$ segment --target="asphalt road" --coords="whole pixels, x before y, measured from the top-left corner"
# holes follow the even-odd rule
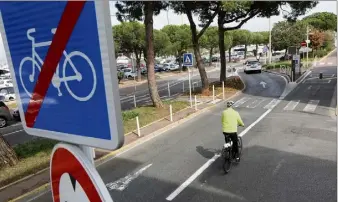
[[[243,155],[243,161],[231,171],[230,175],[224,176],[221,167],[222,160],[215,155],[220,149],[224,140],[221,131],[220,115],[225,106],[221,105],[189,121],[174,129],[143,144],[98,167],[98,171],[106,184],[114,201],[164,201],[183,183],[188,179],[188,184],[178,195],[174,196],[173,201],[266,201],[261,192],[269,193],[269,182],[282,185],[270,175],[277,165],[279,151],[264,146],[265,139],[262,146],[252,145],[257,137],[264,137],[258,129],[251,130],[243,139],[245,149]],[[267,73],[247,75],[240,73],[246,83],[247,88],[244,94],[237,98],[236,108],[240,113],[247,127],[254,122],[267,111],[274,107],[274,102],[282,93],[286,84],[283,78]],[[51,201],[50,192],[39,194],[33,201]],[[207,162],[212,162],[202,173],[198,171]],[[198,176],[193,181],[189,179],[197,170]],[[262,81],[266,82],[265,88],[259,83]],[[276,134],[270,133],[271,137]],[[27,197],[25,200],[31,201]]]
[[[244,149],[240,165],[235,165],[229,174],[225,175],[222,170],[222,160],[218,154],[223,143],[220,118],[224,105],[220,105],[201,115],[141,145],[134,148],[99,166],[98,170],[114,201],[223,201],[289,201],[293,202],[324,201],[336,201],[337,186],[336,137],[337,132],[336,117],[333,113],[337,103],[336,95],[337,75],[336,66],[321,66],[316,68],[283,99],[279,99],[285,88],[285,82],[283,78],[267,73],[246,75],[239,73],[245,81],[247,87],[244,93],[236,99],[235,107],[241,115],[246,127],[239,129],[239,133],[243,138]],[[23,199],[27,201],[41,202],[51,201],[51,193],[45,190],[39,194]],[[326,78],[322,79],[316,78],[319,72],[323,72]],[[288,84],[286,89],[290,88],[296,84]],[[261,81],[265,82],[267,86],[260,85]]]

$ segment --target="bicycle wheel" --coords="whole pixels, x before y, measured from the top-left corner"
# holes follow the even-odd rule
[[[242,146],[243,148],[242,142],[242,138],[238,136],[238,157],[241,157],[242,151]]]
[[[77,51],[74,51],[67,55],[69,56],[65,59],[63,66],[63,78],[67,78],[66,72],[67,73],[66,67],[67,68],[68,67],[72,68],[72,65],[74,69],[79,68],[76,70],[85,70],[87,74],[91,76],[93,78],[81,78],[84,79],[92,79],[92,84],[88,86],[87,86],[86,90],[90,89],[90,93],[86,92],[84,94],[84,88],[77,88],[77,90],[80,90],[80,92],[75,93],[75,89],[71,89],[72,82],[70,81],[64,81],[67,90],[73,98],[79,101],[86,101],[90,99],[93,95],[96,89],[97,80],[96,76],[96,72],[94,66],[91,61],[86,55],[81,52]],[[77,67],[74,65],[75,61],[77,62],[82,61],[78,59],[82,59],[83,64],[81,63],[76,65],[78,65]],[[77,94],[82,92],[82,95]],[[73,58],[78,57],[77,60]],[[90,69],[85,69],[85,67],[89,68]],[[82,73],[81,76],[83,76]],[[83,65],[82,67],[81,64]],[[77,82],[78,83],[81,81]],[[73,84],[75,83],[74,81]]]
[[[32,94],[31,94],[34,89],[35,83],[41,70],[37,62],[30,57],[26,57],[20,62],[19,71],[19,75],[21,84],[26,93],[29,97],[32,97]],[[35,72],[35,75],[32,74],[33,70],[32,68],[38,68],[39,71]],[[25,86],[30,83],[33,85],[29,86]],[[33,80],[32,82],[30,78],[32,75]],[[24,66],[25,64],[25,68]]]
[[[226,175],[229,171],[230,171],[232,163],[232,153],[230,149],[227,149],[224,153],[224,158],[223,169]]]

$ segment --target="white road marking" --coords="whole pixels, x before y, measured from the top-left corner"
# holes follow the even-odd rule
[[[311,84],[310,86],[306,89],[311,90],[312,86]]]
[[[303,110],[303,111],[310,112],[314,112],[316,108],[319,103],[319,100],[310,100],[308,104],[307,104]]]
[[[13,134],[23,131],[25,130],[22,129],[20,130],[14,131],[9,133],[3,134],[3,136],[7,136]]]
[[[284,110],[289,110],[287,111],[291,110],[294,110],[297,105],[299,104],[300,100],[296,100],[298,101],[290,101],[286,106],[285,108],[284,106]]]
[[[280,169],[282,165],[285,161],[283,158],[280,162],[279,161],[276,167],[273,172],[273,175],[275,175]]]
[[[330,83],[332,81],[330,80],[329,79],[327,83]]]
[[[109,190],[114,190],[123,191],[126,187],[127,189],[128,184],[129,184],[146,170],[153,165],[151,164],[148,165],[142,168],[134,173],[127,175],[127,176],[116,181],[115,182],[107,183],[106,186]]]
[[[216,154],[210,159],[192,175],[182,184],[175,190],[166,198],[167,201],[171,201],[177,196],[188,186],[200,175],[218,158],[220,157],[220,154]],[[269,109],[263,114],[254,122],[250,125],[238,135],[241,137],[242,137],[253,127],[259,122],[268,114],[273,110],[271,109]]]
[[[233,107],[238,107],[243,104],[249,100],[250,100],[250,98],[244,97],[234,103]]]
[[[331,77],[335,77],[335,73],[334,75],[333,73]]]
[[[205,170],[220,156],[220,154],[216,154],[210,159],[201,167],[192,175],[182,184],[173,192],[165,199],[169,201],[173,200],[178,194],[179,194],[193,181]]]
[[[265,99],[258,99],[248,105],[247,104],[247,108],[255,108],[261,104]]]
[[[326,63],[322,62],[321,61],[320,65],[324,65]]]
[[[281,101],[277,99],[273,99],[270,103],[265,106],[264,109],[272,109]]]
[[[326,63],[329,65],[330,65],[334,64],[331,62]]]

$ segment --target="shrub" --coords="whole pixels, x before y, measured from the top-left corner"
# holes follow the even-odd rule
[[[122,115],[123,121],[127,121],[133,119],[138,116],[139,116],[139,113],[134,111],[126,111],[122,112]]]

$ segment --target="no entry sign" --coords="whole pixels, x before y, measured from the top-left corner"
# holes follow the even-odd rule
[[[112,202],[110,195],[106,187],[95,168],[93,164],[89,162],[89,161],[83,153],[78,147],[72,145],[66,144],[59,144],[54,147],[51,158],[50,169],[51,188],[54,202]]]

